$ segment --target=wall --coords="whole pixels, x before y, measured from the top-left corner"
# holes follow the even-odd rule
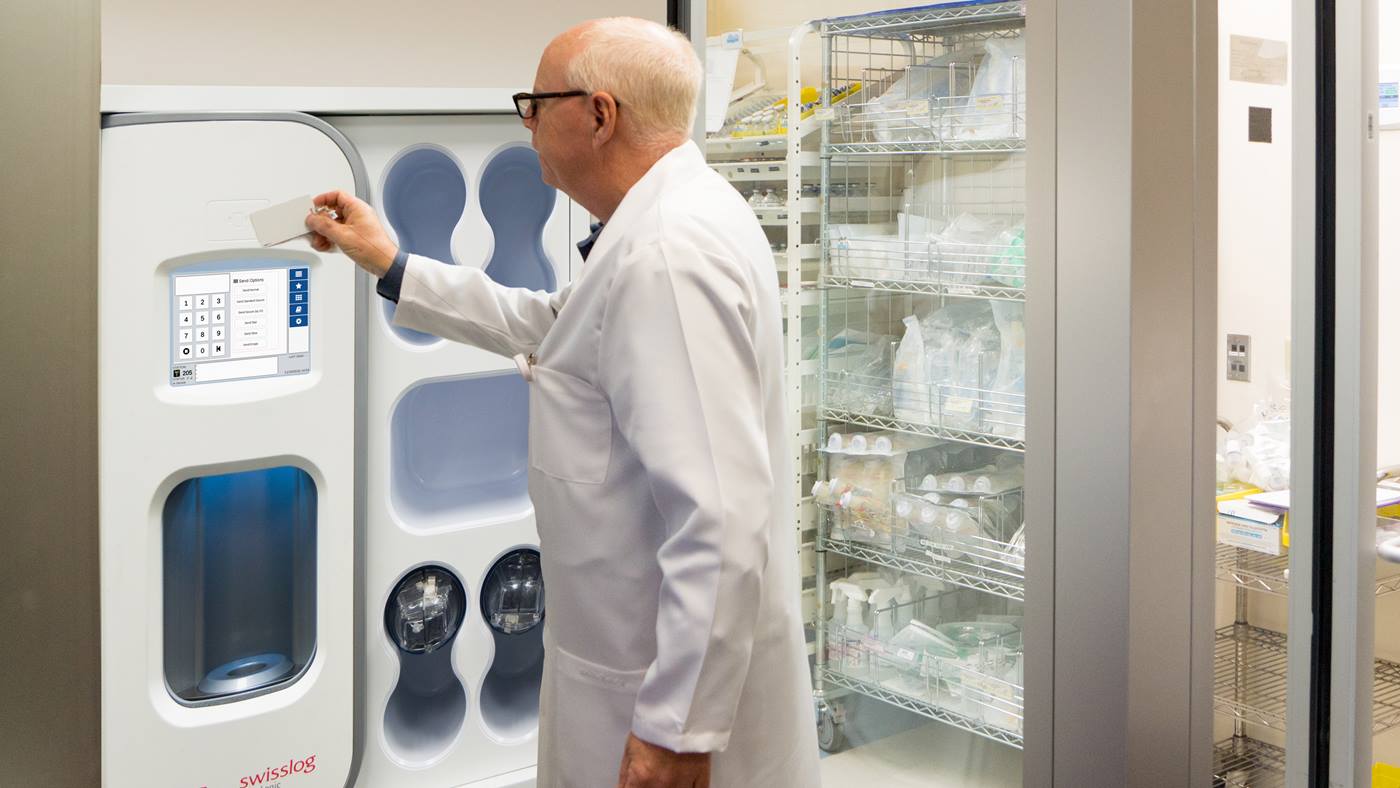
[[[330,86],[530,87],[541,49],[555,35],[574,23],[602,15],[633,15],[665,22],[665,0],[592,0],[584,4],[567,0],[533,0],[527,4],[425,0],[403,3],[354,0],[332,4],[275,0],[239,0],[225,4],[173,3],[166,0],[102,0],[102,63],[104,84]]]
[[[901,3],[896,0],[812,0],[805,2],[794,0],[709,0],[707,29],[712,36],[736,30],[757,31],[794,28],[805,21],[855,14],[919,4]],[[818,37],[808,36],[804,43],[802,76],[804,86],[819,86],[821,79]],[[788,64],[786,51],[780,49],[756,54],[764,63],[770,87],[782,90]],[[750,75],[749,67],[741,62],[737,83],[746,83]]]
[[[5,0],[0,5],[0,110],[0,253],[0,287],[14,295],[0,313],[0,337],[6,337],[0,389],[0,463],[6,477],[0,485],[0,619],[6,626],[0,653],[0,785],[99,786],[100,695],[97,494],[97,325],[98,0]]]
[[[1236,422],[1248,417],[1256,400],[1283,389],[1286,378],[1285,350],[1289,332],[1289,271],[1291,247],[1287,225],[1290,217],[1291,139],[1290,86],[1271,86],[1229,81],[1228,64],[1230,33],[1285,40],[1290,36],[1288,4],[1282,0],[1240,0],[1221,4],[1220,147],[1220,236],[1219,353],[1218,414]],[[1400,214],[1400,129],[1381,132],[1379,273],[1380,279],[1378,462],[1381,466],[1400,464],[1400,408],[1384,406],[1400,397],[1400,310],[1387,308],[1387,294],[1400,293],[1400,232],[1394,218]],[[1246,383],[1226,381],[1223,355],[1226,333],[1245,333],[1253,336],[1253,381]],[[1400,0],[1379,0],[1380,63],[1400,65]],[[1247,142],[1246,125],[1248,106],[1269,106],[1274,108],[1274,142],[1270,145]]]
[[[1400,398],[1400,309],[1396,309],[1394,299],[1400,292],[1400,128],[1380,132],[1379,223],[1379,353],[1377,462],[1382,467],[1400,463],[1400,409],[1394,405]],[[1387,65],[1400,65],[1400,0],[1379,0],[1379,63]]]
[[[1240,35],[1286,41],[1291,37],[1290,4],[1285,0],[1237,0],[1219,4],[1219,204],[1218,387],[1217,414],[1236,424],[1250,416],[1255,401],[1285,391],[1287,383],[1286,345],[1290,334],[1291,218],[1291,84],[1267,85],[1230,80],[1230,35]],[[1249,383],[1225,380],[1225,334],[1240,333],[1252,336],[1252,379]],[[1248,107],[1270,107],[1273,111],[1273,143],[1249,143],[1247,133]]]
[[[1379,345],[1377,437],[1377,463],[1382,467],[1400,463],[1400,410],[1394,406],[1400,396],[1400,365],[1395,361],[1400,352],[1400,312],[1390,303],[1400,291],[1400,195],[1400,128],[1380,132],[1378,229],[1379,239]],[[1400,625],[1400,595],[1390,595],[1376,600],[1375,648],[1377,656],[1393,660],[1400,658]],[[1379,0],[1379,63],[1400,65],[1400,0]],[[1400,728],[1375,737],[1372,756],[1377,761],[1400,765]],[[1385,571],[1384,565],[1378,565],[1378,571]]]

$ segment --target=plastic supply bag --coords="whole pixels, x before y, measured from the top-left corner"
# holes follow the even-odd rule
[[[828,261],[832,275],[841,276],[879,278],[878,271],[870,270],[878,265],[871,262],[872,255],[878,256],[881,249],[890,249],[898,239],[899,225],[895,223],[874,223],[870,224],[833,224],[829,231],[831,253]]]
[[[985,392],[993,382],[997,368],[1000,343],[990,306],[984,302],[964,302],[950,305],[932,314],[921,328],[925,345],[926,358],[925,365],[933,401],[933,425],[949,429],[979,431],[982,427],[982,403]]]
[[[968,89],[967,76],[983,54],[981,48],[970,47],[933,58],[911,66],[877,98],[864,106],[864,117],[858,121],[860,126],[873,132],[875,139],[882,142],[928,141],[947,130],[941,127],[942,110],[950,104],[961,105],[964,100],[959,94]]]
[[[968,285],[980,283],[987,278],[991,270],[991,255],[992,245],[1002,230],[994,220],[962,212],[943,231],[934,237],[933,265],[940,281],[948,285],[964,284]]]
[[[987,421],[993,434],[1019,440],[1025,438],[1025,392],[1026,338],[1024,319],[1024,304],[1018,302],[996,301],[991,305],[999,340],[999,350],[996,376],[992,382],[987,411]]]
[[[990,140],[1017,137],[1024,135],[1025,89],[1025,44],[1022,38],[988,40],[985,45],[986,53],[976,74],[967,104],[957,111],[956,138],[967,141]]]
[[[1021,289],[1025,287],[1025,254],[1024,223],[1018,224],[1000,233],[994,241],[991,253],[992,260],[988,276],[990,281],[1014,288]]]
[[[1249,423],[1238,427],[1217,439],[1217,480],[1231,480],[1245,483],[1266,491],[1284,490],[1290,487],[1290,432],[1291,424],[1288,400],[1270,397],[1255,404]]]
[[[893,364],[893,414],[896,419],[926,424],[930,419],[932,399],[930,395],[929,378],[925,365],[926,355],[920,322],[916,316],[904,317],[905,333],[899,344]]]
[[[882,336],[868,344],[849,343],[838,353],[828,353],[828,363],[836,362],[840,367],[829,375],[829,400],[834,408],[877,417],[888,417],[892,415],[892,366],[891,357],[892,337]]]

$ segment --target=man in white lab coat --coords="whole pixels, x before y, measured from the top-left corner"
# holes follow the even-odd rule
[[[819,784],[812,701],[801,625],[790,465],[785,446],[782,330],[776,270],[767,239],[740,195],[709,168],[689,136],[702,69],[687,40],[652,22],[610,18],[580,25],[553,40],[542,56],[532,93],[516,97],[546,179],[606,223],[582,247],[588,260],[576,280],[555,295],[497,286],[478,269],[404,255],[393,247],[368,206],[343,192],[321,195],[316,204],[334,208],[340,218],[308,217],[317,249],[339,248],[380,280],[380,293],[398,301],[395,323],[512,356],[530,383],[530,493],[536,510],[548,604],[538,777],[541,786],[739,786],[808,788]]]

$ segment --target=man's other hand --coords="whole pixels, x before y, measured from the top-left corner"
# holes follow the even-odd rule
[[[316,196],[313,201],[317,209],[328,208],[336,212],[337,218],[333,219],[328,215],[320,213],[308,214],[305,225],[312,231],[311,244],[317,251],[328,252],[337,248],[362,268],[378,278],[387,272],[398,252],[381,225],[373,208],[364,201],[342,191],[333,191]]]
[[[644,741],[629,733],[624,752],[617,788],[708,788],[710,780],[711,755],[707,753],[678,753]]]

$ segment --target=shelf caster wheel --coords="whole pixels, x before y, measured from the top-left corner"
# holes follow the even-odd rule
[[[817,703],[817,723],[818,745],[821,750],[828,753],[834,753],[840,751],[845,745],[844,723],[845,715],[843,705],[820,700]]]

